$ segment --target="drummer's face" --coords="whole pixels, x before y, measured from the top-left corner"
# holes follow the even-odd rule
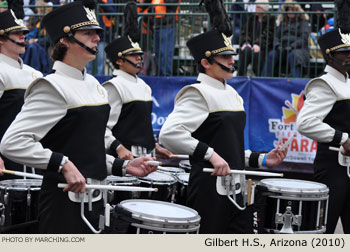
[[[88,47],[96,51],[97,49],[98,43],[100,39],[98,35],[95,30],[91,29],[87,30],[77,30],[74,36],[77,40],[81,42]],[[82,47],[80,46],[76,43],[73,44],[72,49],[82,59],[84,59],[88,62],[95,59],[96,56],[92,54]]]

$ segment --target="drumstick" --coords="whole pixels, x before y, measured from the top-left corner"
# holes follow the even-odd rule
[[[282,147],[279,149],[283,151],[284,150],[285,150],[296,136],[298,134],[294,133],[282,146]]]
[[[333,147],[334,146],[329,146],[329,150],[336,151],[340,152],[341,150],[341,148]]]
[[[251,201],[252,185],[252,179],[248,179],[248,185],[247,183],[248,191],[248,205],[252,204],[250,203]]]
[[[173,155],[172,153],[171,158],[173,158],[188,159],[189,159],[189,155],[174,154]]]
[[[149,165],[156,166],[161,166],[162,164],[162,162],[156,161],[147,161],[145,162]]]
[[[104,185],[94,185],[86,184],[85,187],[87,189],[93,189],[104,190],[123,191],[152,191],[157,192],[158,190],[158,188],[139,187],[135,186],[122,186]],[[67,184],[63,183],[58,183],[58,188],[63,188],[67,186]]]
[[[5,170],[7,169],[1,171],[4,173],[5,173],[13,175],[25,177],[37,179],[43,179],[43,176],[35,174],[23,172],[16,171],[10,170]]]
[[[229,170],[234,174],[250,175],[259,176],[266,176],[279,177],[283,177],[283,173],[279,173],[265,172],[256,171],[238,170]],[[215,170],[212,168],[203,168],[203,172],[212,172]]]

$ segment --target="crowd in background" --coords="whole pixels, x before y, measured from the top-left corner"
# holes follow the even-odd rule
[[[276,76],[305,77],[305,70],[308,65],[310,57],[310,43],[316,46],[317,36],[331,30],[334,24],[333,11],[327,15],[319,1],[312,1],[305,7],[305,1],[287,0],[283,1],[255,0],[235,0],[229,8],[230,16],[234,30],[232,41],[237,47],[238,59],[236,63],[236,76],[261,76],[272,77]],[[173,57],[179,42],[176,38],[178,30],[175,25],[182,16],[174,15],[179,13],[180,0],[139,0],[139,7],[141,34],[141,46],[145,53],[144,58],[144,64],[141,74],[150,75],[169,76],[173,74]],[[22,57],[25,63],[45,73],[50,72],[50,42],[46,35],[46,31],[41,27],[41,19],[56,6],[72,1],[58,0],[23,0],[24,6],[25,22],[30,31],[27,35],[28,49]],[[99,0],[98,20],[103,30],[100,34],[99,53],[97,59],[87,65],[88,72],[97,75],[105,75],[107,66],[104,49],[108,42],[122,35],[123,27],[123,6],[110,4],[127,2],[127,0]],[[6,10],[7,4],[14,0],[0,1],[0,10]],[[286,2],[280,4],[277,11],[271,7],[277,2]],[[157,13],[169,13],[169,15],[161,15]],[[114,13],[122,13],[115,17]],[[146,15],[153,12],[154,16]]]

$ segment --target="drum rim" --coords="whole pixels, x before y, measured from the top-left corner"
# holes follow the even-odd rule
[[[177,182],[177,180],[175,176],[169,173],[164,172],[160,171],[153,171],[158,173],[165,174],[167,176],[169,176],[174,179],[172,180],[153,180],[145,178],[148,176],[142,177],[138,177],[139,180],[146,183],[151,184],[169,184],[171,185]],[[151,174],[154,172],[150,173]]]
[[[155,222],[153,223],[158,224],[165,224],[169,226],[172,225],[177,225],[175,226],[184,225],[194,225],[198,223],[199,225],[201,218],[197,211],[191,208],[179,204],[162,201],[145,199],[129,199],[127,200],[122,201],[117,205],[119,206],[130,213],[131,213],[132,217],[132,218],[149,223]],[[195,216],[187,218],[176,218],[172,217],[160,218],[160,216],[153,215],[135,211],[134,212],[130,211],[130,209],[122,205],[124,202],[124,204],[131,202],[148,202],[146,203],[152,202],[160,204],[174,207],[175,206],[188,211],[194,214]]]
[[[0,190],[20,191],[29,191],[27,190],[34,191],[39,190],[41,189],[42,181],[41,179],[11,179],[7,180],[4,180],[0,181]],[[14,187],[12,186],[16,183],[21,183],[21,186],[23,187]],[[30,185],[23,185],[22,186],[23,182],[30,182]],[[40,182],[40,185],[37,183]],[[32,186],[34,187],[29,187]]]
[[[175,175],[177,180],[181,183],[184,184],[188,185],[189,179],[190,174],[185,172],[183,173],[179,173]],[[181,175],[187,175],[188,176],[188,180],[187,181],[182,179],[179,177]]]
[[[188,159],[184,160],[181,160],[179,163],[179,167],[182,168],[190,170],[192,166],[191,165],[190,160],[186,160]],[[183,161],[188,161],[189,164],[187,164]]]
[[[158,166],[157,170],[158,169],[161,172],[174,173],[176,174],[181,173],[185,173],[185,170],[183,168],[168,166]],[[174,171],[165,169],[162,168],[175,168],[175,170]]]
[[[317,182],[304,180],[280,178],[276,179],[268,178],[270,179],[263,179],[259,181],[259,185],[265,186],[270,192],[274,192],[290,194],[296,194],[294,193],[301,194],[314,194],[327,193],[329,192],[329,188],[324,184]],[[305,183],[305,182],[316,185],[318,185],[321,187],[316,189],[308,188],[300,189],[302,188],[294,188],[283,186],[278,186],[265,183],[268,181],[277,181],[277,180],[282,182],[285,181],[291,181]]]

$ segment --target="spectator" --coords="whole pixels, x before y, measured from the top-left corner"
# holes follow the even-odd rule
[[[44,15],[52,11],[52,2],[47,2],[43,0],[36,0],[35,7],[36,5],[36,11],[39,16],[40,17],[36,17],[34,22],[35,24],[32,30],[28,33],[26,37],[28,41],[26,53],[21,55],[22,60],[23,59],[24,63],[29,65],[34,68],[44,73],[48,73],[51,71],[50,66],[50,60],[48,54],[48,49],[50,45],[50,40],[46,35],[46,31],[43,27],[41,22]],[[32,19],[31,17],[28,21],[28,24]]]
[[[292,0],[285,0],[287,4],[281,5],[282,12],[286,11],[289,13],[280,13],[277,19],[277,29],[274,44],[274,49],[269,52],[268,56],[263,69],[262,75],[272,77],[277,72],[274,72],[277,62],[279,65],[278,70],[280,74],[283,69],[288,73],[288,65],[290,69],[290,77],[302,77],[302,67],[306,67],[309,59],[308,39],[310,32],[309,16],[305,13],[301,7]]]
[[[247,20],[247,15],[245,12],[243,1],[244,0],[236,0],[235,3],[233,3],[231,7],[231,11],[234,12],[231,14],[231,18],[233,22],[233,44],[239,44],[240,33],[241,27],[243,27],[245,24]]]
[[[311,16],[312,16],[311,21],[311,31],[313,32],[317,32],[325,25],[327,20],[327,16],[325,12],[324,14],[324,10],[321,4],[312,4],[311,7],[311,11],[314,12],[318,12],[316,13],[312,13]]]
[[[175,25],[177,20],[178,20],[178,16],[170,14],[171,15],[164,15],[160,13],[178,13],[179,9],[179,5],[170,5],[166,6],[161,4],[169,4],[180,3],[182,0],[152,0],[155,16],[155,51],[156,59],[158,70],[158,74],[162,76],[168,76],[172,74],[172,67],[176,33],[175,29],[176,29]]]
[[[259,76],[261,73],[265,59],[266,54],[273,48],[273,39],[275,20],[274,16],[273,16],[268,13],[269,9],[269,0],[259,0],[256,6],[256,13],[251,15],[250,16],[247,23],[242,29],[240,37],[241,41],[241,45],[239,57],[238,74],[240,76],[245,76],[247,72],[247,66],[252,63],[252,68],[254,73]]]
[[[0,13],[6,11],[7,9],[8,4],[7,1],[0,1]]]
[[[138,13],[146,14],[146,16],[141,16],[142,20],[142,29],[141,42],[140,44],[143,51],[144,52],[143,57],[143,66],[139,74],[140,75],[156,75],[156,65],[155,60],[152,54],[152,48],[153,42],[152,38],[154,33],[153,31],[154,19],[149,15],[147,14],[150,12],[149,9],[151,6],[152,0],[139,0],[138,2],[142,4],[150,4],[148,5],[142,5],[138,7]]]

